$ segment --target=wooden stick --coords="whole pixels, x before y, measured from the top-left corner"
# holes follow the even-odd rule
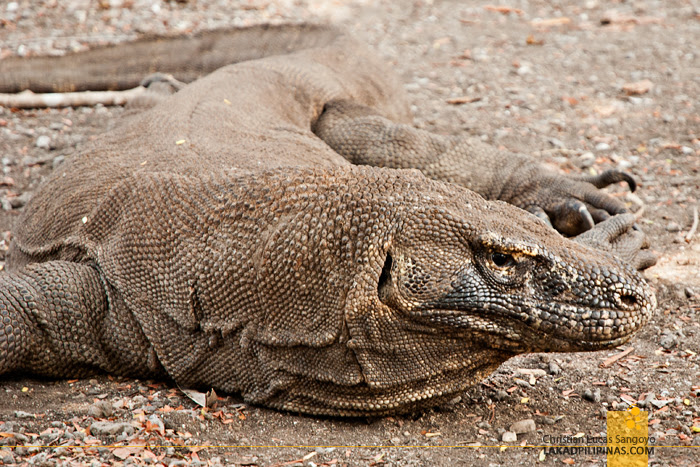
[[[634,347],[630,346],[629,348],[622,352],[614,355],[610,357],[600,364],[600,367],[605,368],[612,366],[615,362],[628,355],[634,350]]]
[[[15,94],[0,94],[0,106],[12,108],[49,108],[88,106],[94,106],[98,104],[102,104],[106,106],[119,106],[124,105],[129,101],[142,94],[147,90],[140,86],[135,88],[122,91],[94,91],[59,93],[49,93],[37,94],[30,91],[25,91]]]

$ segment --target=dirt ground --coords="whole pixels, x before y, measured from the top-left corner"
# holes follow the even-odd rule
[[[415,126],[447,134],[472,134],[500,147],[534,155],[568,172],[596,172],[613,167],[628,169],[642,183],[631,197],[624,186],[610,188],[636,210],[643,205],[642,224],[661,260],[644,274],[657,290],[659,306],[651,322],[630,343],[617,350],[591,353],[526,355],[510,360],[489,378],[444,406],[407,416],[346,420],[312,418],[245,405],[235,396],[222,397],[215,408],[203,410],[170,383],[99,376],[93,379],[57,381],[4,377],[0,382],[0,463],[146,464],[325,465],[428,465],[605,464],[605,455],[555,453],[543,448],[552,437],[605,437],[607,410],[624,410],[634,403],[649,411],[649,435],[656,439],[653,465],[700,465],[700,234],[689,236],[700,193],[700,6],[694,1],[513,0],[499,3],[484,1],[334,1],[198,0],[165,2],[158,0],[18,0],[0,2],[0,57],[51,53],[129,39],[145,33],[184,32],[257,22],[313,19],[340,23],[374,47],[400,74],[412,101]],[[123,109],[102,107],[55,110],[19,110],[0,107],[0,154],[4,173],[0,175],[0,230],[3,252],[18,214],[44,176],[73,154],[75,145],[108,131]],[[537,431],[519,434],[516,442],[502,442],[502,435],[514,422],[533,419]],[[625,352],[623,357],[600,367],[609,357]]]

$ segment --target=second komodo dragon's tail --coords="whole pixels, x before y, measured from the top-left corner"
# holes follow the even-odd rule
[[[37,57],[25,58],[13,57],[0,61],[0,93],[15,93],[28,90],[38,93],[113,90],[122,90],[136,87],[147,75],[157,72],[172,74],[178,81],[189,82],[228,64],[329,44],[340,33],[330,26],[303,23],[274,25],[265,24],[248,27],[205,31],[189,36],[169,36],[145,37],[132,42],[100,47],[59,57]]]

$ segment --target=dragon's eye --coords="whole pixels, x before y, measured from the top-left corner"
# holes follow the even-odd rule
[[[501,268],[505,268],[510,267],[515,265],[516,263],[512,255],[499,252],[493,252],[491,255],[491,260],[495,266]]]

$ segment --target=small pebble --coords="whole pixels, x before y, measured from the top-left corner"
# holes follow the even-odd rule
[[[578,167],[583,169],[590,168],[595,162],[596,156],[591,152],[585,152],[579,156],[576,160],[576,164]]]
[[[501,389],[500,391],[499,389],[494,397],[497,401],[501,401],[505,400],[509,398],[509,394],[504,390]]]
[[[618,167],[616,167],[620,170],[625,170],[629,169],[632,165],[632,163],[630,161],[626,160],[620,160],[618,163]]]
[[[13,432],[9,432],[8,434],[12,435],[11,437],[16,439],[17,441],[21,442],[26,443],[30,441],[29,437],[21,433]]]
[[[557,148],[561,148],[565,147],[565,144],[560,140],[556,138],[552,137],[553,138],[549,138],[549,142],[552,146]]]
[[[88,408],[88,416],[98,419],[99,418],[107,418],[111,416],[113,412],[112,404],[106,401],[99,401]]]
[[[621,411],[625,411],[629,408],[629,404],[625,402],[620,402],[618,403],[613,403],[613,408],[616,410]]]
[[[681,226],[677,223],[672,221],[668,223],[666,227],[666,230],[670,232],[678,232],[681,230]]]
[[[601,398],[601,393],[599,389],[596,389],[592,391],[591,389],[585,389],[582,395],[583,400],[584,399],[595,403],[600,402]]]
[[[664,333],[666,334],[663,334],[659,342],[660,345],[665,349],[670,349],[676,346],[677,340],[676,336],[674,334],[668,333]]]
[[[49,150],[51,145],[51,139],[48,135],[42,135],[37,138],[35,143],[36,147],[44,149]]]
[[[29,192],[25,192],[20,195],[12,198],[8,201],[12,209],[18,209],[24,207],[33,194]]]
[[[554,362],[550,362],[547,370],[549,374],[554,375],[558,375],[560,374],[562,370],[560,366],[556,363]]]
[[[100,421],[90,424],[90,433],[93,435],[117,435],[122,433],[126,433],[133,434],[134,428],[131,424],[123,422],[111,422]]]
[[[148,399],[145,397],[141,395],[137,395],[132,398],[133,405],[136,406],[143,405],[147,403],[148,403]]]
[[[532,432],[536,432],[536,425],[534,419],[525,419],[514,423],[510,426],[509,430],[517,434]]]
[[[70,454],[71,450],[65,447],[60,446],[52,451],[55,456],[65,456]]]
[[[599,151],[606,151],[610,149],[611,147],[609,144],[602,142],[596,145],[595,149]]]
[[[477,422],[477,427],[480,428],[487,430],[491,429],[492,427],[492,425],[488,422],[484,420],[478,423]]]
[[[505,431],[502,436],[502,438],[501,438],[503,442],[517,442],[517,435],[515,432],[509,431]]]
[[[65,157],[64,155],[60,155],[52,159],[52,169],[56,169],[65,159]]]
[[[519,378],[514,378],[515,383],[520,386],[526,388],[531,388],[532,386],[533,385],[529,382]]]
[[[532,376],[541,377],[546,375],[545,371],[541,369],[524,369],[522,368],[517,370],[518,373],[525,375]]]

